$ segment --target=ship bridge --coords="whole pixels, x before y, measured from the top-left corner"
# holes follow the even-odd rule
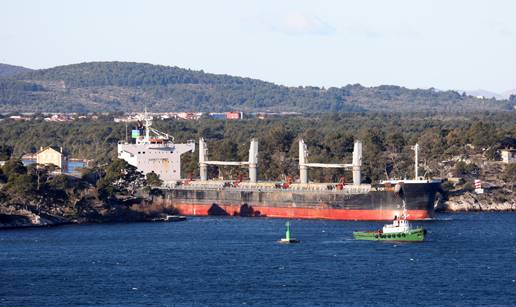
[[[135,166],[138,170],[145,174],[152,172],[156,173],[165,182],[177,181],[181,179],[181,155],[187,152],[191,152],[195,151],[195,141],[189,141],[186,143],[174,143],[173,137],[168,134],[152,128],[152,118],[145,112],[142,119],[145,123],[144,128],[138,130],[131,136],[135,139],[134,143],[126,141],[118,143],[118,158],[125,160],[131,165]]]

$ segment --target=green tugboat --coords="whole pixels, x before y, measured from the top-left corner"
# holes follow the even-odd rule
[[[292,238],[291,239],[290,222],[287,221],[285,225],[286,225],[286,233],[285,238],[281,238],[278,242],[279,243],[286,244],[299,243],[300,241],[296,239]]]
[[[357,231],[353,232],[353,235],[356,240],[387,241],[415,242],[424,241],[426,230],[420,227],[416,228],[412,228],[406,217],[405,212],[400,218],[396,217],[395,218],[392,224],[385,225],[381,230],[371,231]]]

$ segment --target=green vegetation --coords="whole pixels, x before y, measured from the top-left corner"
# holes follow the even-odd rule
[[[142,187],[144,178],[143,174],[137,172],[135,167],[127,163],[125,160],[115,159],[105,167],[97,169],[100,174],[100,178],[96,183],[96,188],[98,189],[99,195],[102,199],[107,200],[117,199],[121,196],[132,196],[137,192],[138,188]]]
[[[456,176],[478,176],[480,173],[480,169],[476,164],[472,163],[465,163],[464,161],[460,161],[456,163],[455,168]]]
[[[507,165],[507,166],[502,175],[502,178],[507,182],[511,183],[511,188],[514,189],[514,187],[516,184],[516,164],[514,163]]]
[[[287,87],[254,79],[212,74],[180,68],[139,63],[117,62],[93,62],[63,66],[13,75],[10,79],[0,79],[0,111],[7,112],[20,111],[27,112],[31,111],[52,112],[141,111],[145,105],[152,111],[246,111],[349,112],[377,111],[392,112],[434,111],[463,113],[477,111],[512,110],[516,102],[512,100],[497,101],[493,99],[479,99],[452,91],[440,91],[433,89],[409,89],[398,86],[385,85],[376,87],[365,87],[358,84],[341,87],[322,88],[309,86],[301,87]]]
[[[55,168],[35,164],[25,167],[20,160],[10,159],[0,170],[0,216],[7,212],[26,216],[28,212],[44,217],[50,217],[59,221],[68,221],[72,220],[88,222],[95,222],[125,220],[139,220],[147,218],[146,213],[133,210],[134,204],[138,204],[143,200],[135,193],[145,186],[142,174],[122,160],[115,159],[109,164],[102,167],[86,170],[81,179],[72,176],[52,173]]]
[[[153,172],[151,172],[146,174],[146,185],[151,186],[158,187],[162,185],[163,184],[163,180],[161,180],[157,174]]]
[[[418,141],[420,145],[421,175],[445,177],[455,170],[443,167],[443,163],[454,158],[465,159],[474,154],[480,154],[489,159],[489,153],[505,147],[516,146],[516,114],[503,112],[478,115],[465,115],[458,118],[426,113],[410,114],[373,113],[369,114],[322,114],[310,117],[292,117],[262,120],[250,119],[239,121],[225,121],[206,119],[198,121],[168,120],[154,122],[154,128],[172,134],[177,142],[204,137],[208,142],[210,159],[243,161],[247,160],[249,141],[253,136],[259,139],[259,179],[280,180],[288,176],[297,177],[298,139],[302,137],[309,147],[309,161],[335,163],[351,160],[354,139],[359,138],[364,142],[363,176],[368,182],[393,177],[401,178],[413,176],[413,152],[410,147]],[[15,158],[24,153],[35,152],[41,146],[52,144],[65,148],[73,157],[91,159],[101,164],[110,162],[116,155],[117,141],[125,139],[125,124],[114,123],[107,115],[95,121],[81,120],[70,123],[53,123],[40,120],[25,122],[4,121],[0,123],[0,143],[11,147]],[[349,173],[341,170],[311,169],[310,179],[320,181],[338,181],[341,176],[351,177]],[[198,177],[198,152],[183,155],[183,177]],[[247,170],[234,167],[221,167],[220,174],[227,178],[247,177]],[[457,171],[464,174],[476,175],[478,170],[459,165]],[[219,168],[209,166],[209,177],[219,177]]]
[[[9,160],[12,155],[13,151],[12,146],[0,145],[0,161],[4,161]]]

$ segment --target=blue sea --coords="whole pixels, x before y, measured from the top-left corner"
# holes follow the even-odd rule
[[[428,241],[421,243],[383,243],[352,240],[352,231],[381,228],[382,223],[314,220],[291,220],[293,237],[302,240],[300,244],[282,245],[275,242],[284,235],[285,220],[262,218],[193,217],[184,222],[71,225],[49,228],[37,228],[0,231],[0,305],[11,306],[99,305],[127,306],[256,305],[277,306],[379,305],[383,306],[446,305],[457,306],[490,305],[505,306],[516,305],[516,213],[469,213],[465,214],[438,214],[434,220],[414,223],[428,229]]]

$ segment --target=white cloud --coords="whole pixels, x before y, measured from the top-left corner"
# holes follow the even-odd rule
[[[333,27],[318,17],[309,15],[308,14],[296,11],[292,11],[287,13],[274,23],[273,28],[274,30],[285,33],[291,35],[326,35],[331,34],[336,31]]]

